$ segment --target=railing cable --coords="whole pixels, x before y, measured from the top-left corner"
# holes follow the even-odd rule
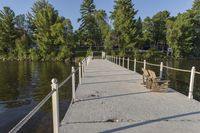
[[[14,126],[9,132],[10,133],[16,133],[29,119],[43,106],[52,95],[55,91],[56,90],[52,90],[41,102],[37,104],[37,106],[32,109],[31,112],[29,112],[16,126],[15,124],[15,128]]]

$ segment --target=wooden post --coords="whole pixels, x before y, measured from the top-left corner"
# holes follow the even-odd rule
[[[136,72],[136,63],[137,63],[135,58],[134,61],[134,72]]]
[[[79,61],[79,84],[81,84],[81,63]]]
[[[72,68],[72,100],[74,103],[75,99],[75,70],[73,66]]]
[[[160,65],[160,79],[162,79],[163,73],[163,62],[161,62]]]
[[[144,60],[144,67],[142,68],[146,69],[146,60]]]
[[[124,56],[123,58],[123,63],[122,64],[124,68]]]
[[[193,66],[191,70],[190,83],[189,89],[189,93],[188,97],[189,99],[193,99],[193,90],[194,86],[195,72],[195,67]]]
[[[129,57],[127,60],[127,69],[129,69]]]
[[[58,83],[57,79],[52,79],[51,82],[52,82],[51,86],[52,90],[56,90],[55,91],[52,95],[52,106],[53,120],[53,132],[55,133],[59,133],[59,102],[58,87]]]

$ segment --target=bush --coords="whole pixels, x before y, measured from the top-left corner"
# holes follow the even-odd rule
[[[145,52],[143,56],[145,60],[146,59],[157,58],[164,58],[165,57],[163,53],[156,51],[156,49],[149,49],[146,53]]]
[[[57,60],[64,60],[70,57],[70,52],[69,47],[68,49],[65,45],[65,47],[62,47],[61,50],[57,55]]]
[[[92,50],[90,46],[90,49],[87,50],[86,56],[91,56],[92,54]]]
[[[32,48],[30,49],[29,50],[29,59],[32,61],[38,61],[39,60],[39,56],[37,50],[33,48]]]

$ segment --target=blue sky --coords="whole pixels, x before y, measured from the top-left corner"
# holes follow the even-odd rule
[[[181,13],[192,7],[193,0],[133,0],[136,9],[139,10],[137,17],[139,16],[143,19],[148,16],[152,16],[159,11],[164,10],[168,10],[171,14],[173,16],[178,14],[176,13]],[[79,25],[76,20],[80,17],[80,4],[81,4],[83,0],[49,0],[49,1],[59,12],[59,14],[67,18],[70,18],[74,27],[74,29],[78,29]],[[11,7],[11,9],[15,11],[16,15],[21,14],[28,13],[26,12],[31,11],[31,8],[33,4],[36,0],[0,0],[0,10],[1,10],[3,6],[7,6]],[[114,4],[114,0],[94,0],[97,9],[104,9],[109,14],[110,11],[112,11]]]

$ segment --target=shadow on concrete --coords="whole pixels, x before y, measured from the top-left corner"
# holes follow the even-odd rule
[[[115,69],[115,71],[106,69],[107,70],[97,71],[90,71],[87,69],[86,68],[86,73],[94,73],[107,72],[113,72],[111,73],[116,72],[124,72],[124,70],[118,69],[120,70]],[[94,70],[96,70],[95,68]],[[128,70],[128,72],[129,72],[129,71]]]
[[[108,75],[110,74],[106,75],[102,75],[92,76],[84,76],[84,78],[89,78],[98,77],[111,76],[118,76],[122,75],[123,77],[123,75],[132,76],[134,74],[129,74],[131,73],[127,74],[112,74]]]
[[[117,82],[115,83],[120,82],[133,83],[138,83],[136,82],[132,82],[136,80],[138,81],[139,80],[140,81],[142,79],[131,79],[129,80],[122,80],[108,81],[97,82],[83,83],[81,85],[97,84],[110,83],[114,83]]]
[[[192,112],[181,114],[170,116],[165,117],[156,119],[149,120],[142,122],[138,122],[140,123],[133,124],[126,126],[121,127],[112,129],[111,130],[107,130],[99,133],[112,133],[121,131],[132,128],[140,126],[144,126],[145,125],[154,123],[162,121],[167,121],[171,119],[176,118],[187,116],[192,115],[200,114],[200,111],[196,111],[198,112]]]
[[[135,95],[139,94],[150,93],[149,91],[146,91],[144,92],[130,93],[124,94],[114,95],[108,96],[98,97],[85,99],[77,101],[75,102],[81,102],[95,100],[105,99],[109,98],[120,97],[131,95]]]

